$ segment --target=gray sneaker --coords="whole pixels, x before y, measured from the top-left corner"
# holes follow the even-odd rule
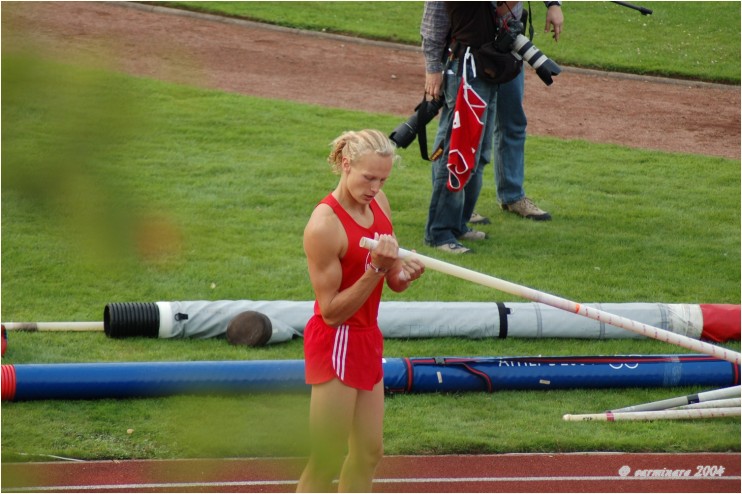
[[[480,224],[485,225],[490,224],[490,222],[489,218],[483,216],[476,212],[473,212],[468,222],[472,224]]]
[[[502,204],[501,207],[503,210],[512,212],[528,219],[532,219],[536,221],[544,221],[551,220],[551,216],[549,213],[542,210],[534,204],[532,200],[527,197],[523,197],[523,198],[511,204]]]
[[[471,241],[478,240],[483,240],[487,238],[487,234],[484,232],[471,229],[462,235],[458,237],[458,240],[467,240]]]
[[[448,253],[455,254],[463,254],[471,252],[472,250],[459,243],[455,242],[451,242],[451,243],[439,245],[434,248]]]

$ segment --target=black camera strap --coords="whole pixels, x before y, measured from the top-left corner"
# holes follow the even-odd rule
[[[523,15],[522,21],[524,24],[528,23],[529,29],[529,40],[533,42],[534,34],[534,29],[532,21],[533,18],[531,8],[531,3],[532,2],[528,1],[528,11],[524,10]]]
[[[418,140],[419,144],[420,152],[422,159],[426,161],[431,161],[428,155],[427,146],[427,133],[425,125],[418,125]],[[424,94],[422,102],[416,107],[417,112],[418,122],[421,122],[423,117],[422,114],[426,99]]]

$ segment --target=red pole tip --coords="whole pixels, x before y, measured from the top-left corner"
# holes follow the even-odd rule
[[[740,341],[741,315],[740,305],[726,304],[700,304],[701,311],[703,316],[703,327],[701,339],[717,342]]]

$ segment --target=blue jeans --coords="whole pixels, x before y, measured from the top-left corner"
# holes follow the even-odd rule
[[[522,69],[518,77],[507,83],[499,85],[497,92],[497,99],[494,141],[496,145],[495,162],[495,183],[499,204],[512,204],[525,196],[524,184],[525,148],[527,119],[523,107],[524,83],[524,70]]]
[[[522,107],[523,84],[524,80],[523,71],[510,83],[498,85],[468,76],[468,80],[473,89],[486,103],[487,107],[482,117],[484,124],[482,135],[475,159],[477,165],[463,189],[454,193],[446,188],[448,176],[447,164],[454,109],[461,76],[458,72],[459,60],[454,60],[446,68],[443,84],[445,103],[441,110],[439,125],[433,149],[443,144],[443,151],[440,157],[432,163],[432,192],[425,233],[425,244],[436,246],[451,243],[469,230],[467,223],[473,212],[481,190],[483,169],[491,161],[493,153],[493,143],[498,142],[496,181],[498,185],[498,197],[501,202],[510,203],[523,197],[523,175],[525,128],[525,114]],[[522,142],[517,145],[518,136],[522,136]],[[509,100],[520,97],[516,102]]]

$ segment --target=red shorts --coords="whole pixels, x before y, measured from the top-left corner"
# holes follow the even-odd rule
[[[320,316],[315,315],[308,322],[304,331],[305,377],[307,384],[320,384],[336,378],[346,385],[354,388],[370,391],[383,377],[382,357],[383,353],[383,337],[379,327],[354,328],[344,325],[335,328],[327,326]]]

